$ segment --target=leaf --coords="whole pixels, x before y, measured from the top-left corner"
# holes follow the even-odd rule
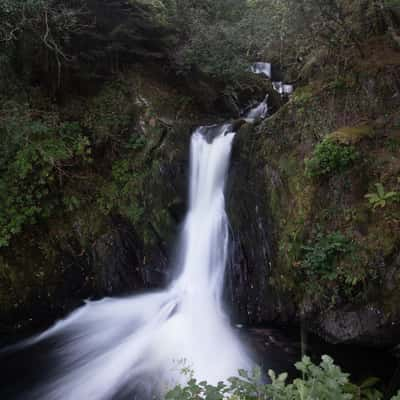
[[[277,380],[284,383],[287,379],[288,377],[288,373],[282,373],[278,376]]]
[[[381,380],[379,378],[375,377],[370,377],[366,379],[360,384],[360,388],[364,389],[373,387],[377,385]]]
[[[381,183],[377,183],[375,184],[377,191],[378,195],[382,198],[383,198],[385,193],[383,185]]]
[[[389,192],[385,194],[385,198],[388,199],[392,198],[397,196],[399,194],[396,192]]]

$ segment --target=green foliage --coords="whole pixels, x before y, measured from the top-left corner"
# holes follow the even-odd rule
[[[301,247],[301,253],[300,260],[295,265],[304,292],[309,296],[320,301],[322,305],[334,305],[339,297],[348,297],[353,296],[358,285],[364,283],[367,277],[372,278],[367,270],[358,266],[361,264],[361,250],[355,243],[340,232],[333,232],[326,235],[318,233],[315,239],[307,245]]]
[[[359,157],[359,155],[354,146],[348,146],[335,143],[332,141],[326,139],[317,145],[313,153],[312,157],[305,162],[306,168],[306,174],[310,177],[317,177],[327,175],[338,174],[349,168]]]
[[[20,75],[29,79],[36,69],[44,71],[47,75],[48,82],[55,87],[60,87],[62,68],[73,62],[74,58],[70,53],[72,40],[76,35],[89,30],[92,26],[89,20],[85,0],[75,0],[67,3],[54,0],[1,0],[0,5],[0,51],[4,51],[18,67]]]
[[[400,7],[400,0],[384,0],[384,5],[387,7]]]
[[[400,138],[388,138],[386,144],[389,150],[393,152],[395,152],[399,151],[400,147]]]
[[[177,62],[179,63],[181,71],[189,70],[194,67],[198,68],[205,74],[218,78],[233,80],[245,72],[249,64],[239,55],[243,53],[235,34],[235,26],[219,24],[208,26],[201,21],[196,28],[196,32],[189,43],[181,49],[177,57]]]
[[[396,396],[395,396],[390,400],[400,400],[400,391],[399,391]]]
[[[304,86],[306,87],[300,87],[296,89],[293,96],[293,100],[299,105],[305,105],[312,99],[313,95],[312,89],[308,86]]]
[[[126,82],[120,81],[116,81],[105,85],[101,92],[92,101],[84,117],[84,126],[92,133],[93,141],[96,145],[103,143],[112,143],[117,145],[123,142],[123,138],[129,133],[129,128],[133,126],[136,121],[137,110],[135,105],[132,105],[130,100],[133,95],[126,86]]]
[[[176,14],[172,19],[172,26],[178,26],[180,39],[177,48],[173,55],[181,71],[190,70],[194,67],[214,76],[230,80],[236,79],[247,69],[249,64],[266,55],[268,60],[295,66],[299,57],[308,56],[325,43],[327,47],[340,47],[344,39],[353,39],[352,28],[356,26],[353,20],[338,20],[338,15],[348,15],[344,1],[336,1],[331,5],[327,2],[299,0],[225,0],[212,2],[208,0],[196,1],[176,0]],[[329,29],[329,36],[325,34]]]
[[[144,178],[145,172],[140,172],[135,169],[133,164],[127,159],[123,159],[114,162],[112,169],[112,173],[111,180],[107,181],[101,191],[97,203],[100,209],[103,213],[108,214],[116,210],[127,216],[132,223],[138,224],[144,212],[143,205],[139,204],[143,192]]]
[[[375,184],[376,190],[376,192],[367,194],[365,196],[368,200],[370,205],[375,209],[378,207],[383,208],[384,208],[389,204],[399,199],[399,193],[394,191],[386,192],[382,184],[383,183],[377,183]]]
[[[345,45],[354,46],[361,50],[360,41],[378,26],[379,16],[372,0],[363,2],[336,0],[329,2],[318,0],[218,0],[131,0],[122,3],[79,0],[64,2],[53,0],[3,0],[0,4],[0,45],[12,51],[23,69],[38,67],[60,86],[63,72],[72,65],[79,66],[81,72],[96,76],[96,63],[101,60],[111,67],[111,73],[120,70],[121,54],[166,54],[181,73],[196,69],[218,78],[231,81],[239,77],[248,67],[249,63],[266,54],[270,60],[289,65],[295,65],[298,58],[312,55],[323,47],[340,51]],[[17,50],[20,42],[24,42],[23,53]]]
[[[377,400],[383,397],[374,387],[376,380],[371,379],[359,386],[352,384],[349,380],[349,376],[336,366],[331,358],[324,355],[319,365],[314,364],[309,357],[305,356],[302,360],[295,365],[302,377],[295,379],[292,383],[288,383],[288,374],[284,373],[278,375],[272,371],[268,373],[270,380],[269,384],[263,383],[261,371],[257,368],[251,375],[245,371],[239,371],[239,377],[231,377],[227,383],[220,382],[215,386],[204,382],[199,382],[191,376],[186,386],[178,385],[166,394],[165,400],[221,400],[225,399],[236,400],[340,400],[357,400],[366,399]]]
[[[337,262],[339,258],[350,253],[354,250],[353,244],[340,232],[334,232],[327,235],[326,236],[320,233],[318,234],[315,242],[310,246],[303,246],[303,259],[301,263],[301,267],[306,274],[310,276],[317,276],[324,279],[330,280],[334,280],[338,278]]]
[[[234,80],[248,69],[249,62],[246,58],[246,52],[243,46],[241,23],[243,14],[246,10],[246,0],[231,0],[194,2],[183,0],[176,0],[177,12],[173,19],[173,23],[180,27],[181,42],[173,56],[174,60],[178,66],[180,72],[184,73],[189,72],[193,69],[198,69],[204,73],[220,79]]]
[[[29,109],[21,108],[12,103],[7,103],[0,119],[0,134],[3,139],[0,146],[0,247],[8,245],[12,237],[20,232],[25,224],[34,224],[38,218],[46,218],[53,213],[58,203],[56,189],[68,171],[79,163],[90,161],[90,151],[88,138],[83,135],[78,123],[62,123],[52,114],[42,114],[40,119],[33,118]]]
[[[379,378],[369,377],[363,381],[360,385],[355,385],[350,383],[347,388],[347,391],[353,395],[353,399],[362,400],[383,400],[383,395],[376,387],[380,380]]]

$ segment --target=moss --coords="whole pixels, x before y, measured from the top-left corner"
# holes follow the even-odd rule
[[[271,212],[273,217],[276,218],[279,216],[280,208],[282,203],[278,189],[276,187],[272,187],[269,191],[269,201]]]
[[[370,219],[368,226],[366,235],[362,238],[365,248],[370,252],[371,256],[378,254],[385,258],[390,258],[395,252],[399,244],[399,239],[400,227],[396,227],[397,223],[393,221],[395,224],[391,223],[392,221],[388,220],[382,214],[379,216],[377,215]]]
[[[310,218],[312,211],[313,194],[314,189],[311,183],[304,175],[302,159],[294,152],[289,154],[279,153],[279,158],[274,170],[267,170],[267,176],[275,176],[275,183],[271,185],[267,183],[267,188],[270,210],[275,226],[276,239],[278,243],[277,249],[276,260],[277,265],[273,272],[271,280],[277,288],[294,292],[296,296],[300,296],[296,282],[296,277],[294,273],[299,255],[302,242],[306,230],[307,222]],[[270,154],[270,157],[276,157],[277,154]]]
[[[297,105],[295,106],[299,106],[307,104],[312,98],[314,94],[314,92],[313,88],[309,85],[308,86],[298,87],[295,91],[293,95],[292,100]]]
[[[375,132],[373,128],[367,124],[364,124],[353,127],[345,127],[338,130],[327,135],[327,139],[340,144],[347,145],[354,145],[358,143],[362,140],[374,137]]]

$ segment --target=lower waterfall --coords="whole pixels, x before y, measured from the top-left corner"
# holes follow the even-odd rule
[[[229,243],[228,220],[225,210],[224,189],[234,133],[230,124],[199,127],[192,135],[190,154],[190,176],[189,209],[182,229],[174,279],[164,291],[118,299],[107,298],[100,301],[90,302],[45,332],[20,344],[17,348],[36,345],[47,340],[55,344],[49,355],[52,367],[48,378],[23,397],[32,400],[101,400],[114,399],[118,392],[140,393],[136,398],[141,400],[163,392],[175,384],[186,380],[181,371],[184,367],[192,371],[194,377],[214,384],[237,374],[238,370],[252,368],[252,363],[247,352],[231,327],[222,305],[223,285]]]

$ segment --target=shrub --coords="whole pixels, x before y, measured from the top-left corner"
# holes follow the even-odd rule
[[[363,292],[355,290],[361,284],[365,283],[367,277],[371,279],[375,278],[372,271],[365,267],[362,261],[362,249],[353,241],[340,232],[333,232],[325,235],[321,233],[317,234],[316,238],[308,244],[301,247],[301,253],[300,260],[294,264],[297,269],[300,285],[304,292],[313,299],[318,301],[323,305],[328,307],[336,303],[338,299],[352,297],[352,301]]]
[[[9,103],[9,108],[1,110],[0,127],[0,134],[3,139],[0,148],[0,247],[7,246],[12,237],[20,233],[24,225],[33,224],[40,218],[48,217],[58,207],[58,187],[64,176],[69,175],[69,171],[80,162],[88,162],[90,149],[88,138],[83,135],[78,123],[62,123],[52,114],[43,113],[40,118],[33,118],[30,110],[17,107],[13,109]]]
[[[331,175],[335,173],[340,173],[344,171],[353,164],[354,161],[358,159],[359,155],[353,146],[347,146],[338,144],[326,139],[318,144],[315,149],[311,158],[306,161],[306,174],[310,177],[316,177],[326,175]]]
[[[351,253],[354,249],[353,243],[340,232],[334,232],[327,235],[318,234],[316,240],[312,245],[302,246],[303,254],[303,260],[301,263],[301,267],[307,275],[315,275],[325,279],[332,280],[336,279],[338,275],[338,272],[336,268],[338,260],[341,256]]]
[[[239,77],[247,70],[250,63],[246,56],[246,51],[241,23],[248,7],[245,1],[231,0],[223,0],[211,2],[190,2],[183,0],[177,2],[178,11],[173,22],[180,27],[181,34],[185,39],[178,48],[174,55],[174,59],[178,67],[179,72],[185,73],[195,68],[208,75],[221,79],[233,81]]]
[[[392,400],[400,400],[400,391],[399,391],[396,396],[393,397]]]
[[[93,142],[96,146],[101,144],[108,143],[113,147],[120,146],[129,133],[136,121],[137,106],[131,103],[131,99],[134,95],[129,90],[128,84],[121,80],[113,82],[106,84],[101,91],[89,104],[87,111],[84,116],[83,124],[86,129],[91,132]]]
[[[104,187],[101,188],[99,197],[97,203],[101,211],[105,214],[109,214],[116,210],[126,216],[133,224],[138,224],[144,212],[143,205],[138,199],[142,199],[143,188],[145,180],[147,176],[145,173],[141,173],[136,170],[130,161],[125,159],[113,162],[111,179],[105,183]]]
[[[270,384],[263,384],[262,375],[258,368],[251,375],[244,371],[239,371],[239,376],[228,379],[227,383],[220,382],[217,386],[210,385],[206,382],[199,382],[191,377],[186,386],[177,386],[166,394],[165,400],[221,400],[225,399],[238,400],[311,400],[315,399],[328,400],[374,399],[378,400],[382,398],[381,394],[369,384],[363,384],[359,386],[350,383],[349,376],[336,366],[331,358],[325,355],[319,365],[314,364],[306,355],[301,362],[296,363],[296,368],[303,377],[295,379],[292,383],[288,383],[288,374],[284,373],[277,376],[274,371],[269,371]]]

